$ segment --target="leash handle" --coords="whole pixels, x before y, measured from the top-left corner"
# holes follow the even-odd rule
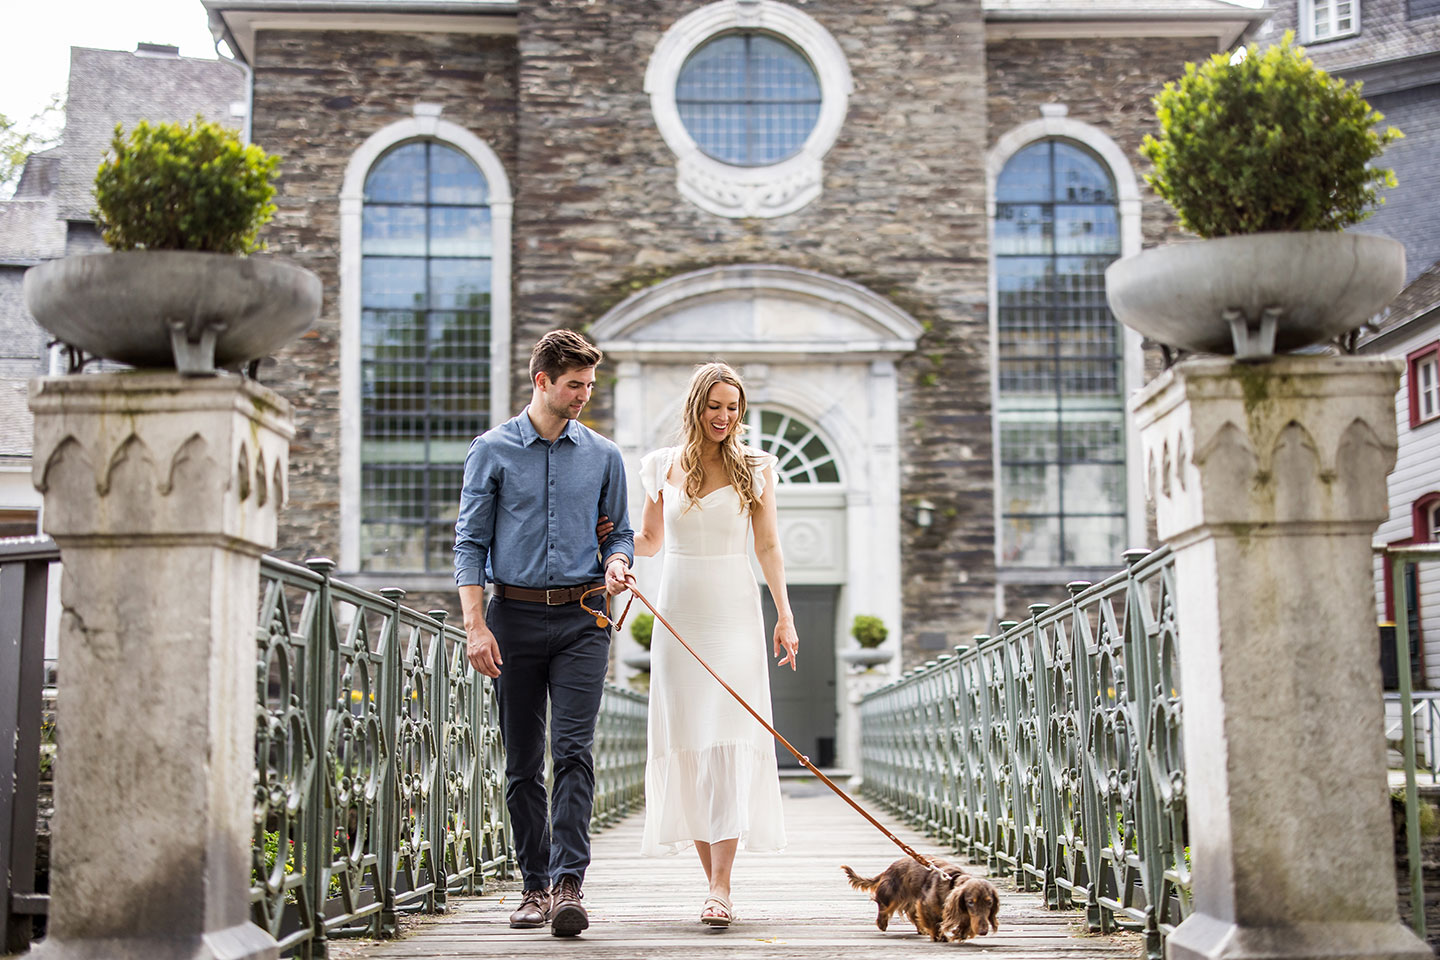
[[[723,688],[733,697],[780,743],[805,767],[911,858],[930,869],[940,869],[932,860],[916,851],[896,836],[803,755],[714,670],[684,639],[636,586],[632,578],[629,587],[633,599],[638,597],[654,616]],[[609,620],[602,611],[592,611],[598,626],[605,629]],[[604,586],[589,589],[580,598],[582,605],[585,596],[605,590]],[[630,608],[629,602],[616,625],[617,629]]]

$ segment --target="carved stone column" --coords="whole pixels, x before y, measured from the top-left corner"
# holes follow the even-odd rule
[[[1395,397],[1400,363],[1389,359],[1286,356],[1260,364],[1218,359],[1186,360],[1152,383],[1131,404],[1142,434],[1147,484],[1157,507],[1158,532],[1175,550],[1189,827],[1195,913],[1172,933],[1166,950],[1171,958],[1430,958],[1431,951],[1398,921],[1392,832],[1387,794],[1370,536],[1387,514],[1386,475],[1394,464],[1396,448]]]
[[[273,939],[248,921],[252,834],[256,662],[254,640],[260,554],[275,544],[277,511],[285,497],[291,420],[288,402],[257,384],[234,377],[188,378],[172,373],[137,372],[41,379],[32,383],[30,405],[35,415],[34,482],[45,497],[45,529],[62,548],[63,571],[58,704],[63,751],[57,770],[49,936],[36,951],[40,958],[270,958],[278,955]]]

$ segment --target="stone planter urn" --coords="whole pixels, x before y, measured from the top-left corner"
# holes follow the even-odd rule
[[[1231,354],[1241,358],[1262,358],[1324,341],[1356,329],[1397,295],[1405,278],[1405,252],[1402,243],[1382,236],[1343,232],[1297,232],[1238,235],[1157,247],[1112,263],[1106,272],[1106,298],[1119,321],[1160,344],[1200,353]]]
[[[189,251],[146,250],[72,256],[42,264],[27,271],[23,285],[25,303],[40,325],[65,343],[94,355],[143,368],[173,369],[191,375],[211,374],[220,368],[235,368],[271,353],[309,328],[319,314],[323,285],[314,273],[282,260]]]
[[[894,651],[890,649],[877,647],[873,648],[859,647],[841,651],[840,658],[850,665],[866,669],[889,662],[894,656]]]

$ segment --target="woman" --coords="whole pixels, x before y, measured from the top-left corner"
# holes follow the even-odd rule
[[[753,528],[756,555],[779,614],[772,642],[778,665],[796,667],[798,640],[784,580],[776,517],[775,458],[740,444],[747,404],[739,375],[722,362],[699,366],[692,378],[683,415],[682,446],[654,451],[642,459],[641,478],[646,497],[640,531],[635,538],[635,554],[649,556],[666,547],[658,608],[697,653],[769,722],[771,706],[760,595],[746,552],[747,536]],[[693,843],[710,886],[700,917],[706,925],[724,927],[732,923],[731,871],[737,849],[775,851],[786,845],[774,744],[770,734],[657,621],[652,638],[643,855],[675,854]]]

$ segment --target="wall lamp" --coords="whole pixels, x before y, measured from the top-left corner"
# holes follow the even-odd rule
[[[922,529],[928,529],[931,525],[933,521],[934,507],[932,503],[926,499],[921,499],[914,504],[915,515],[914,519],[916,526]]]

